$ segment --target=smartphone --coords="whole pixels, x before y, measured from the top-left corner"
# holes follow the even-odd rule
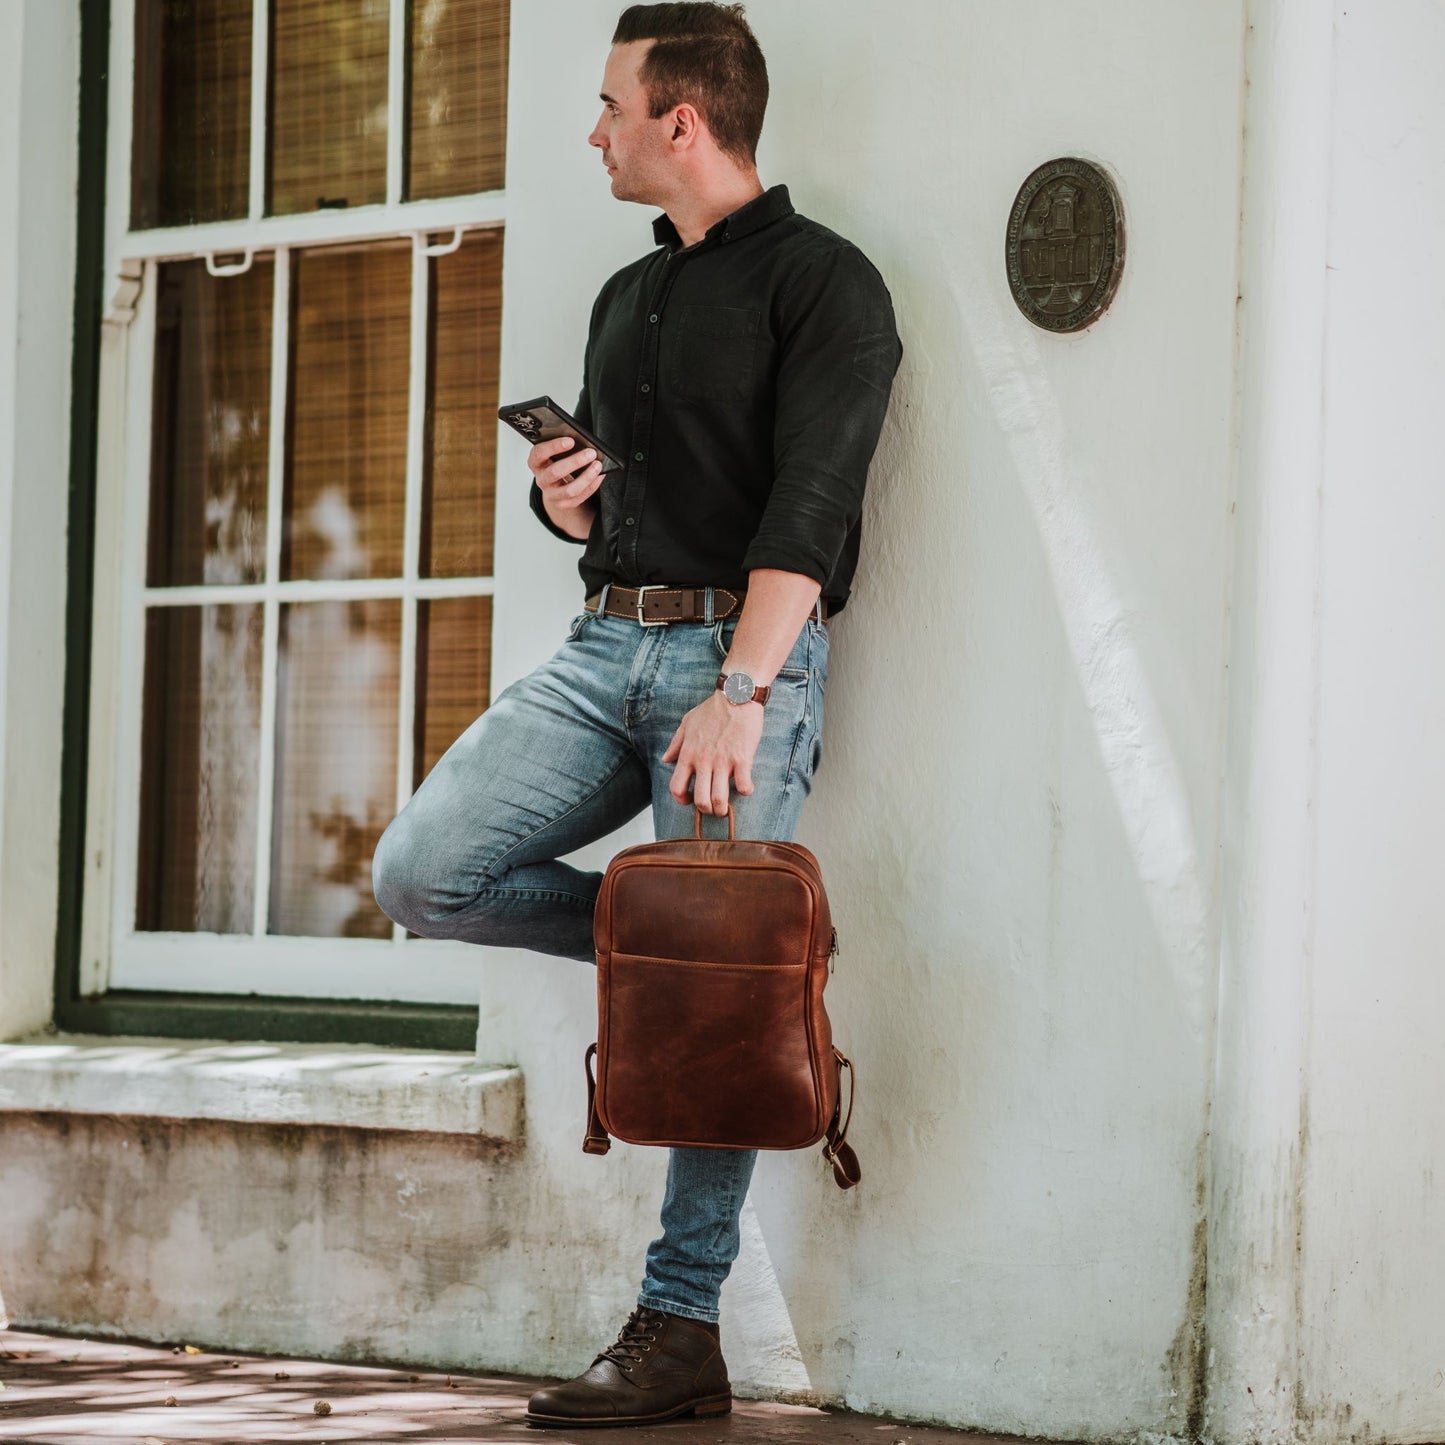
[[[498,417],[511,426],[533,445],[562,436],[571,436],[578,443],[573,452],[589,446],[595,450],[604,475],[623,467],[622,461],[547,395],[529,401],[501,406]],[[564,451],[554,460],[564,458],[573,453]]]

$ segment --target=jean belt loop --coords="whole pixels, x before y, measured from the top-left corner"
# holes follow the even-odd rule
[[[610,581],[604,583],[598,598],[597,614],[600,618],[605,612],[606,604],[611,585]]]
[[[704,613],[703,623],[710,626],[714,621],[714,590],[713,586],[707,586],[705,590]]]
[[[824,625],[821,594],[815,603],[814,616],[819,625]]]

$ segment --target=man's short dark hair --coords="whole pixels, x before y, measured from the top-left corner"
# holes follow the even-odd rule
[[[768,96],[767,68],[758,40],[743,17],[744,5],[695,0],[690,3],[633,4],[620,15],[613,38],[613,44],[653,40],[638,73],[649,98],[649,116],[657,118],[684,101],[694,105],[720,149],[744,164],[754,164]]]

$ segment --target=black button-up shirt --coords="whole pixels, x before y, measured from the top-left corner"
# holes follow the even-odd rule
[[[751,568],[784,569],[813,577],[833,611],[845,605],[857,560],[865,483],[902,353],[889,292],[878,271],[852,242],[794,211],[786,186],[779,183],[733,211],[687,248],[665,212],[652,222],[659,248],[619,271],[604,284],[592,308],[577,419],[626,462],[597,488],[598,510],[578,566],[589,596],[606,582],[746,587]],[[550,521],[534,479],[529,501],[538,518],[560,538],[577,542]]]

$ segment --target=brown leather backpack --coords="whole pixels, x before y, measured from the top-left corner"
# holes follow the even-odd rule
[[[823,995],[838,944],[817,860],[805,846],[787,842],[737,840],[730,806],[727,841],[701,838],[702,811],[696,810],[694,837],[637,845],[618,852],[605,872],[594,916],[599,1016],[597,1042],[588,1048],[589,1123],[583,1150],[605,1155],[612,1136],[633,1144],[795,1150],[826,1140],[823,1152],[843,1189],[859,1182],[858,1160],[845,1140],[855,1091],[850,1086],[847,1116],[841,1117],[842,1070],[852,1063],[834,1047]]]

